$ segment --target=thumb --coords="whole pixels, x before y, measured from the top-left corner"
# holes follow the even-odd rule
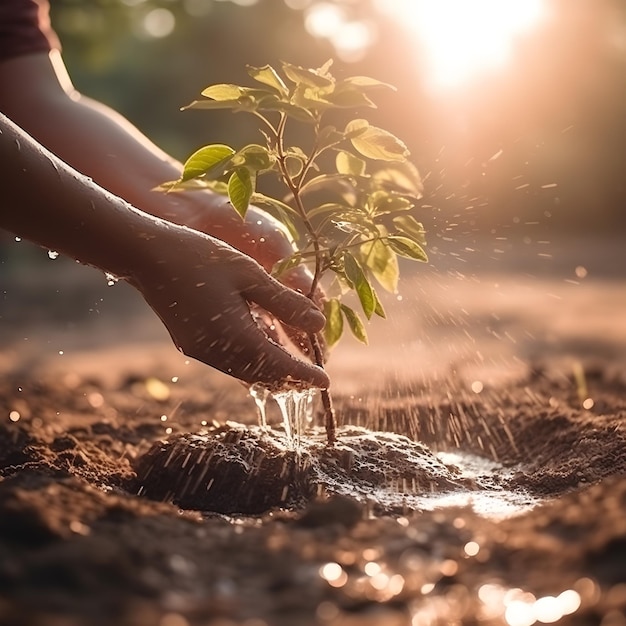
[[[286,324],[308,332],[318,332],[322,330],[325,324],[325,317],[312,301],[304,295],[285,286],[270,276],[265,275],[260,278],[258,282],[245,288],[242,292],[243,296],[250,302],[254,302]]]

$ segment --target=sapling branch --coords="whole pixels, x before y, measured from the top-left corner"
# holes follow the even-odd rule
[[[392,134],[360,118],[349,120],[342,131],[331,125],[322,126],[322,117],[343,110],[374,106],[369,94],[372,90],[391,87],[370,77],[356,76],[338,80],[331,75],[329,62],[319,68],[309,69],[282,63],[282,74],[269,66],[248,68],[249,74],[258,84],[253,88],[234,85],[213,85],[201,92],[206,100],[196,101],[184,108],[221,109],[252,113],[260,122],[265,145],[250,144],[238,150],[221,144],[205,146],[188,157],[180,180],[164,184],[162,189],[206,187],[227,195],[236,211],[244,218],[250,202],[260,202],[295,235],[303,235],[295,242],[292,255],[276,263],[273,274],[278,275],[303,263],[311,265],[312,277],[307,297],[316,298],[326,271],[336,275],[330,286],[340,285],[339,293],[325,298],[324,309],[327,319],[324,335],[326,345],[331,348],[342,335],[345,323],[357,340],[367,344],[367,334],[359,313],[340,300],[346,291],[354,292],[367,319],[374,314],[385,318],[385,313],[372,283],[372,278],[384,289],[395,292],[399,276],[397,256],[427,262],[422,225],[407,213],[421,196],[422,184],[417,170],[407,161],[408,151],[404,143]],[[287,122],[307,125],[313,135],[308,152],[297,146],[285,148]],[[286,189],[286,197],[281,200],[256,192],[257,178],[268,172],[276,173]],[[327,389],[321,391],[328,445],[335,443],[336,425],[331,396]],[[315,363],[323,368],[324,352],[319,335],[310,335]],[[336,151],[335,170],[321,168],[319,156]],[[319,191],[330,193],[337,199],[316,206],[310,195]],[[372,173],[367,170],[370,161],[384,164]]]
[[[295,207],[310,238],[313,246],[314,262],[314,271],[309,292],[306,296],[313,301],[325,268],[323,263],[324,259],[318,235],[308,216],[301,194],[301,187],[307,172],[315,158],[316,151],[315,146],[303,166],[298,181],[295,181],[289,172],[286,164],[287,158],[284,147],[284,134],[287,117],[282,113],[277,129],[277,138],[276,143],[278,164],[282,178],[292,195]],[[328,389],[321,389],[320,393],[324,412],[324,421],[328,445],[332,447],[336,438],[336,418],[331,396]],[[324,367],[324,355],[320,340],[316,333],[310,333],[308,337],[313,349],[314,359],[317,366]]]

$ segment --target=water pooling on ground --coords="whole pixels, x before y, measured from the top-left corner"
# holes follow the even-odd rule
[[[500,518],[524,512],[540,502],[509,483],[516,470],[504,468],[498,463],[459,451],[434,453],[426,446],[405,436],[389,432],[377,432],[354,426],[339,427],[337,444],[328,448],[324,429],[312,427],[314,390],[283,391],[271,394],[257,387],[250,391],[259,409],[260,427],[250,427],[229,423],[200,434],[183,434],[155,444],[138,465],[139,492],[152,498],[173,501],[183,508],[232,513],[260,513],[274,507],[299,508],[318,497],[339,496],[381,513],[400,513],[449,507],[469,506],[480,515]],[[266,403],[271,396],[276,401],[282,416],[281,428],[272,428],[267,425]]]

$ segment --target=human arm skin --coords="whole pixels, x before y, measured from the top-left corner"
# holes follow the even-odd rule
[[[125,279],[140,291],[145,299],[165,324],[176,345],[186,354],[248,383],[260,382],[270,387],[278,387],[288,382],[325,387],[330,383],[323,369],[297,359],[268,339],[251,316],[248,302],[257,304],[281,320],[306,332],[318,332],[324,325],[324,317],[305,296],[283,286],[272,278],[252,259],[213,237],[160,219],[139,211],[84,177],[42,147],[7,118],[0,114],[0,189],[0,226],[24,238]]]
[[[12,58],[0,64],[0,110],[39,142],[75,169],[91,178],[100,186],[123,198],[142,211],[214,236],[256,259],[269,273],[277,261],[291,255],[295,249],[283,225],[257,207],[251,206],[243,222],[224,196],[205,190],[171,193],[157,192],[153,189],[164,182],[179,179],[183,165],[161,150],[120,114],[102,104],[84,96],[74,89],[59,51],[53,50],[49,53],[40,53]],[[298,266],[280,278],[283,283],[303,293],[308,293],[312,276],[304,266]],[[287,335],[292,343],[306,355],[311,351],[307,336],[287,327]],[[269,330],[277,325],[263,316]],[[324,296],[319,290],[315,301],[321,302]]]
[[[167,194],[153,191],[161,183],[178,179],[182,171],[182,164],[163,152],[121,115],[104,105],[84,96],[74,89],[58,50],[47,53],[37,53],[10,59],[0,64],[0,110],[35,139],[75,169],[91,178],[100,186],[123,198],[141,210],[161,218],[211,234],[256,259],[268,272],[276,262],[292,253],[292,246],[281,224],[256,207],[250,207],[246,221],[242,221],[223,196],[206,190]],[[288,284],[306,291],[311,279],[301,272],[293,275]]]

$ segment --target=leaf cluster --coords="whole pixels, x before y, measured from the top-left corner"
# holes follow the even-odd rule
[[[226,84],[211,85],[202,92],[204,99],[192,102],[185,109],[225,109],[252,114],[259,119],[263,143],[247,145],[237,150],[224,144],[204,145],[186,160],[181,179],[162,185],[167,190],[202,187],[227,195],[234,208],[243,219],[251,202],[263,206],[289,229],[296,242],[295,253],[276,264],[274,274],[278,275],[302,263],[308,264],[314,272],[311,294],[326,271],[335,275],[325,309],[327,320],[325,334],[328,345],[336,343],[344,331],[344,322],[358,340],[367,343],[367,334],[360,314],[342,301],[343,294],[355,292],[364,317],[386,316],[373,282],[387,291],[396,292],[399,278],[398,256],[426,263],[424,228],[411,213],[422,193],[422,182],[416,168],[408,162],[409,152],[405,144],[390,132],[371,124],[364,118],[353,119],[341,127],[325,123],[329,114],[342,109],[375,107],[371,92],[394,87],[368,77],[354,76],[338,80],[330,74],[331,61],[319,68],[309,69],[283,62],[280,72],[270,66],[247,68],[255,87]],[[257,191],[258,177],[268,173],[277,174],[287,190],[283,198],[275,198]],[[291,123],[307,124],[311,129],[311,141],[308,147],[286,145],[286,127]],[[322,169],[320,157],[334,154],[334,166]]]

